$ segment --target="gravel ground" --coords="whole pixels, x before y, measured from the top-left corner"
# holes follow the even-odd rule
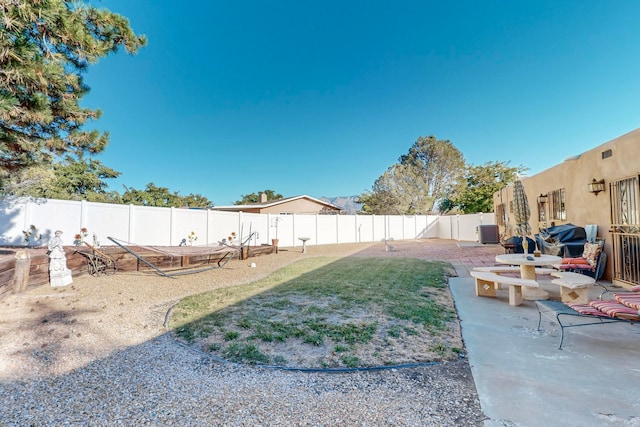
[[[77,278],[72,285],[62,288],[42,286],[0,300],[0,418],[2,426],[90,425],[215,426],[334,426],[347,425],[370,426],[481,426],[484,418],[468,363],[464,360],[417,368],[343,373],[315,373],[274,370],[217,362],[175,342],[163,330],[164,319],[169,307],[185,296],[222,287],[237,286],[258,279],[302,257],[321,255],[342,256],[400,256],[431,258],[433,244],[422,241],[394,242],[394,250],[388,252],[382,244],[358,244],[309,246],[305,255],[294,249],[243,261],[232,260],[225,268],[171,279],[149,274],[118,274],[111,276]],[[257,268],[248,268],[255,261]]]

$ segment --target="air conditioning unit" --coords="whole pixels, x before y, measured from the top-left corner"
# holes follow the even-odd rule
[[[479,242],[483,244],[495,244],[500,243],[499,232],[498,225],[478,225]]]

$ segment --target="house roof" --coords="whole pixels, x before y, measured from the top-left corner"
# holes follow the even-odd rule
[[[215,206],[211,209],[218,210],[231,210],[236,211],[246,209],[262,209],[271,207],[275,206],[300,199],[307,199],[322,205],[338,210],[342,210],[342,208],[332,204],[316,198],[306,195],[300,195],[298,196],[269,200],[265,202],[259,202],[241,205],[219,206]]]

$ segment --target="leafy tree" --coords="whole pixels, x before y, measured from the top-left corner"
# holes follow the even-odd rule
[[[40,165],[34,165],[19,170],[15,172],[3,182],[2,191],[3,195],[27,196],[40,197],[46,197],[44,189],[49,187],[55,178],[55,173],[52,167]]]
[[[171,193],[167,187],[159,187],[152,183],[148,183],[144,190],[138,190],[134,188],[125,187],[125,191],[122,195],[122,203],[146,206],[165,207],[179,206],[179,197],[177,193]]]
[[[245,195],[242,195],[242,199],[238,201],[234,202],[234,205],[243,205],[260,202],[260,193],[264,193],[268,200],[274,200],[283,198],[282,194],[277,194],[272,190],[265,190],[258,193],[253,193]]]
[[[50,0],[44,1],[0,0],[2,23],[0,30],[0,179],[6,179],[8,175],[33,165],[50,163],[57,157],[72,153],[78,158],[103,151],[108,142],[108,134],[95,131],[83,131],[82,126],[89,120],[100,118],[100,111],[83,108],[78,104],[89,89],[84,83],[82,75],[91,64],[121,47],[133,54],[146,43],[146,39],[133,33],[126,18],[104,9],[98,9],[79,0]]]
[[[206,197],[199,194],[193,194],[191,193],[187,196],[183,196],[181,205],[193,208],[199,207],[200,208],[208,208],[213,206],[213,203],[208,199]]]
[[[371,191],[359,197],[358,203],[363,203],[363,211],[369,213],[392,215],[405,214],[420,214],[428,212],[433,205],[433,198],[429,196],[424,183],[419,174],[419,170],[411,166],[400,164],[395,164],[388,169],[374,184]]]
[[[205,196],[191,194],[185,197],[180,196],[178,192],[171,192],[167,187],[159,187],[152,183],[148,183],[144,190],[139,190],[125,186],[125,191],[122,196],[122,202],[126,204],[130,204],[146,206],[165,207],[209,207],[213,205]]]
[[[375,182],[372,191],[367,191],[358,197],[357,202],[358,203],[362,204],[361,212],[365,214],[392,215],[400,214],[400,211],[398,207],[400,204],[395,195],[388,190],[381,189],[376,183],[379,181]]]
[[[417,169],[414,173],[418,176],[421,181],[421,186],[433,200],[444,198],[458,183],[462,176],[466,164],[462,153],[448,140],[439,140],[434,136],[427,137],[419,137],[409,150],[408,154],[404,155],[400,157],[400,163]]]
[[[27,196],[68,200],[84,200],[96,202],[103,202],[118,203],[120,198],[118,192],[108,192],[105,179],[112,179],[118,177],[120,173],[103,165],[100,161],[91,159],[77,159],[67,156],[63,161],[54,163],[52,167],[47,167],[43,165],[25,168],[14,175],[9,181],[5,189],[6,193],[18,196]]]
[[[377,214],[425,214],[432,211],[436,200],[443,199],[457,186],[463,175],[465,166],[465,161],[461,152],[448,140],[439,140],[432,136],[419,138],[410,148],[407,154],[400,157],[399,162],[393,165],[374,183],[371,192],[367,192],[360,196],[359,202],[363,204],[363,212]]]
[[[518,174],[523,172],[527,169],[523,166],[513,167],[509,167],[507,162],[488,162],[479,166],[467,166],[463,182],[454,190],[450,196],[442,200],[439,206],[440,211],[447,212],[456,209],[463,213],[493,212],[493,194],[508,185],[514,182]]]
[[[56,178],[50,192],[46,197],[59,199],[82,200],[97,202],[117,202],[120,197],[116,192],[107,192],[108,185],[104,180],[117,178],[121,173],[105,166],[100,161],[92,159],[82,159],[76,160],[68,156],[65,161],[54,166],[54,171]]]

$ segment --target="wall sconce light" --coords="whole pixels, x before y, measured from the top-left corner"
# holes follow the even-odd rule
[[[540,204],[546,204],[548,196],[545,194],[540,194],[537,198],[537,203]]]
[[[589,191],[597,196],[599,192],[605,191],[604,190],[604,179],[602,179],[598,181],[594,178],[591,183],[588,184]]]

